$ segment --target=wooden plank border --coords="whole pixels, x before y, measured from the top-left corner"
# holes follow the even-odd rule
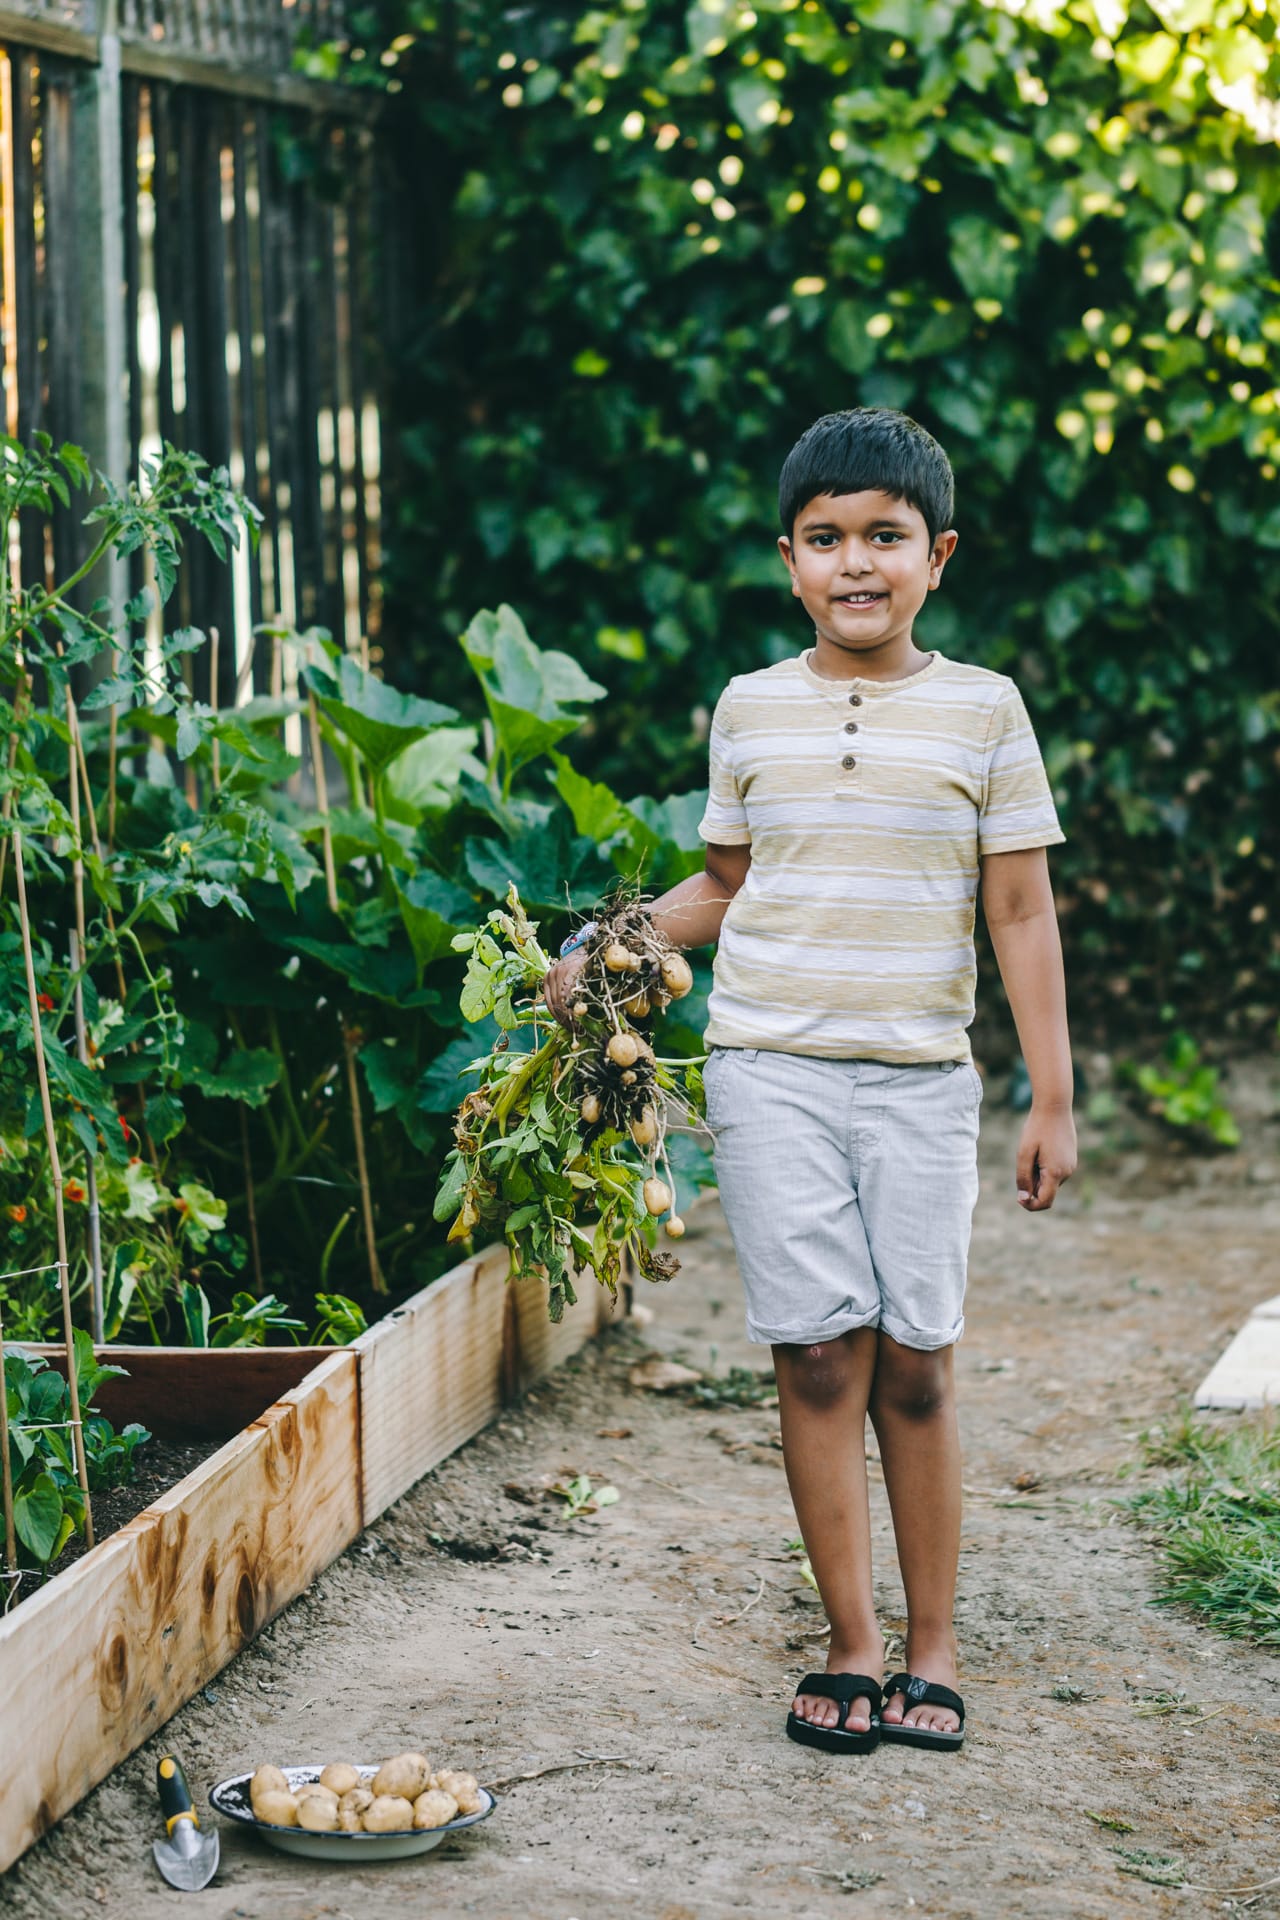
[[[24,1756],[0,1800],[0,1868],[7,1866],[176,1711],[358,1535],[362,1524],[358,1463],[358,1361],[341,1348],[173,1489],[0,1622],[0,1750]]]
[[[512,1401],[626,1312],[626,1286],[616,1307],[592,1279],[558,1326],[549,1323],[544,1282],[507,1283],[508,1250],[499,1246],[465,1261],[343,1348],[235,1350],[106,1349],[135,1375],[136,1402],[126,1397],[130,1382],[113,1383],[112,1418],[138,1418],[141,1406],[159,1428],[215,1436],[251,1405],[275,1399],[195,1471],[0,1622],[0,1751],[24,1756],[0,1800],[0,1873],[168,1719],[353,1541],[367,1524]]]
[[[376,1324],[354,1344],[361,1370],[361,1471],[366,1524],[374,1519],[442,1460],[489,1424],[505,1405],[579,1349],[609,1323],[613,1309],[608,1294],[591,1277],[557,1326],[548,1320],[546,1283],[538,1281],[507,1282],[509,1259],[506,1247],[497,1245],[462,1264]]]

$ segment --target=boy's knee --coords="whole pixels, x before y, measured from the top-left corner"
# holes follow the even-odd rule
[[[927,1351],[917,1351],[882,1342],[873,1386],[872,1405],[874,1411],[885,1412],[910,1420],[928,1421],[936,1418],[948,1409],[953,1397],[953,1373],[950,1348]]]
[[[848,1389],[851,1377],[849,1355],[840,1341],[792,1347],[787,1350],[786,1371],[791,1389],[807,1406],[820,1409],[833,1405],[841,1399]]]

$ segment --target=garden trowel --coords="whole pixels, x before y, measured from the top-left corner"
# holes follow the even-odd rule
[[[208,1884],[219,1865],[219,1839],[216,1831],[207,1833],[201,1830],[186,1776],[176,1756],[166,1755],[157,1764],[157,1786],[168,1838],[154,1841],[154,1854],[161,1874],[172,1886],[181,1890],[199,1890]]]

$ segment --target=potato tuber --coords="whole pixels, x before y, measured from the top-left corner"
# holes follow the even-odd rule
[[[337,1831],[339,1824],[339,1809],[337,1800],[332,1794],[324,1792],[308,1792],[297,1797],[297,1825],[308,1831],[323,1833]]]
[[[625,1069],[633,1067],[639,1055],[639,1046],[635,1036],[628,1033],[615,1033],[609,1040],[606,1050],[609,1060],[615,1065]]]
[[[446,1825],[457,1816],[459,1809],[457,1800],[449,1793],[441,1789],[431,1789],[418,1796],[413,1807],[413,1824],[416,1829],[433,1829]]]
[[[371,1784],[374,1796],[398,1796],[412,1802],[425,1790],[432,1770],[426,1758],[421,1753],[406,1753],[387,1761],[379,1770]]]
[[[609,972],[619,973],[637,970],[640,964],[639,958],[620,942],[614,941],[605,949],[604,964]]]
[[[279,1767],[268,1764],[257,1767],[251,1781],[249,1790],[251,1801],[255,1802],[266,1792],[290,1792],[288,1778]]]
[[[665,1224],[664,1231],[669,1238],[676,1240],[684,1237],[686,1229],[683,1219],[673,1213]]]
[[[682,954],[673,952],[664,955],[660,964],[660,971],[663,984],[673,998],[682,998],[692,990],[693,978],[691,967]]]
[[[414,1827],[414,1805],[408,1798],[398,1795],[384,1795],[375,1798],[363,1816],[364,1830],[369,1833],[406,1831]]]
[[[262,1823],[275,1826],[295,1826],[299,1824],[299,1805],[291,1791],[268,1788],[252,1799],[254,1817]]]
[[[443,1770],[433,1775],[433,1785],[454,1797],[460,1813],[467,1814],[481,1811],[484,1805],[475,1776],[469,1773]]]
[[[672,1206],[672,1194],[666,1183],[654,1176],[644,1182],[643,1195],[646,1208],[650,1215],[657,1216],[667,1211]]]
[[[657,1123],[655,1109],[650,1106],[646,1106],[639,1117],[629,1121],[629,1130],[632,1140],[639,1146],[649,1146],[657,1139]]]
[[[326,1766],[320,1775],[318,1784],[332,1791],[341,1798],[361,1785],[361,1776],[357,1768],[347,1763],[333,1763]]]

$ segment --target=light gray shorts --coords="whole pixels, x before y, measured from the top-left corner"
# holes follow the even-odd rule
[[[897,1067],[865,1060],[829,1060],[763,1049],[713,1049],[704,1069],[707,1113],[723,1207],[747,1294],[747,1333],[754,1343],[811,1345],[829,1341],[852,1329],[876,1325],[906,1347],[930,1351],[953,1344],[961,1335],[971,1221],[978,1191],[976,1152],[982,1084],[974,1066],[956,1061]]]

